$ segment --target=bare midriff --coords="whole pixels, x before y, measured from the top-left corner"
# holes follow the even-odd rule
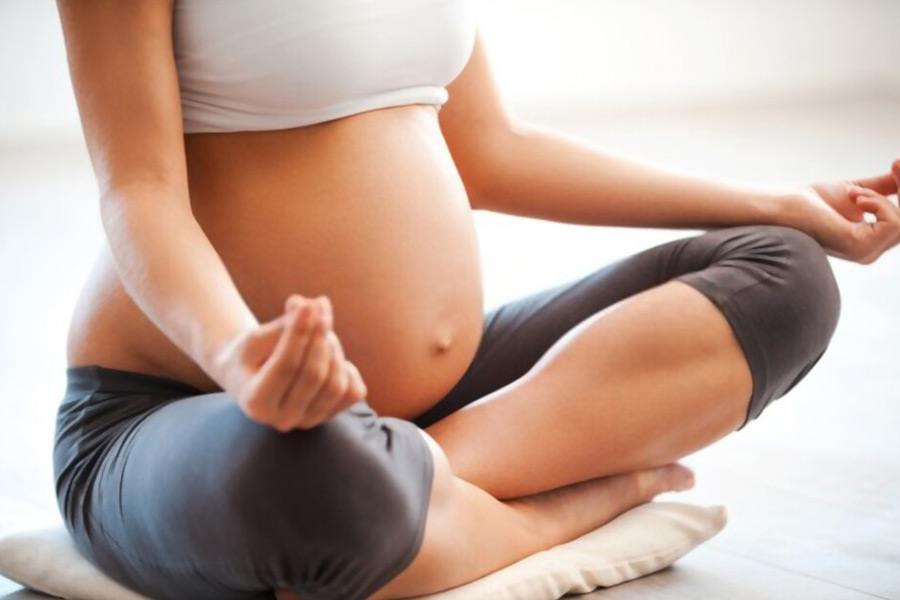
[[[184,137],[193,213],[223,261],[246,302],[261,323],[282,315],[288,294],[328,295],[334,307],[334,328],[350,361],[357,365],[368,388],[367,400],[379,414],[411,418],[425,411],[449,391],[470,364],[481,336],[483,301],[478,245],[467,195],[440,130],[434,106],[410,105],[367,112],[313,126],[277,131],[189,134]],[[108,246],[104,245],[78,302],[68,334],[68,365],[93,365],[159,375],[211,392],[222,389],[147,318],[125,291],[115,271]]]

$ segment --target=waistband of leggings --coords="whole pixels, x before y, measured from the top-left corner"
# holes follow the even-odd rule
[[[185,383],[167,377],[145,373],[92,365],[66,367],[66,376],[67,394],[76,393],[105,392],[132,393],[145,393],[176,396],[199,395],[205,392]]]

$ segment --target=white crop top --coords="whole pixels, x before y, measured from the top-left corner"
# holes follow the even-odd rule
[[[476,22],[471,0],[175,0],[173,20],[174,49],[180,87],[184,133],[283,129],[313,124],[379,108],[409,104],[433,104],[439,109],[449,98],[445,87],[463,70],[474,45]]]

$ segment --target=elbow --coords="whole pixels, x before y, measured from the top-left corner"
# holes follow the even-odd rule
[[[190,211],[190,201],[186,186],[168,182],[158,179],[131,179],[125,182],[109,182],[101,187],[99,202],[101,217],[105,223],[107,218],[121,213],[125,209],[140,205],[151,204],[162,209],[171,206]]]
[[[529,129],[527,125],[516,118],[510,117],[483,128],[479,128],[479,132],[469,144],[456,149],[454,158],[466,189],[470,207],[474,210],[491,210],[496,206],[497,200],[505,197],[508,193],[509,183],[514,181],[521,164],[516,157],[520,156],[527,141]]]
[[[126,183],[102,186],[99,202],[100,219],[108,240],[113,244],[115,239],[123,235],[128,236],[133,234],[133,228],[149,222],[166,222],[171,226],[175,220],[194,219],[187,190],[180,186],[159,181],[133,180]]]

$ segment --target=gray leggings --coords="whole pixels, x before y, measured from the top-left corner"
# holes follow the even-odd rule
[[[434,470],[429,448],[417,431],[523,375],[558,338],[584,319],[618,301],[672,279],[688,283],[711,299],[729,321],[749,363],[754,387],[742,428],[800,381],[822,356],[838,323],[840,294],[824,251],[811,237],[795,229],[773,226],[745,226],[719,229],[658,245],[578,278],[494,308],[485,315],[483,339],[468,370],[445,397],[413,422],[376,415],[364,400],[317,428],[280,433],[247,419],[227,393],[206,393],[168,378],[95,366],[68,367],[67,388],[58,413],[54,451],[56,489],[61,514],[79,550],[109,576],[138,591],[161,600],[223,600],[272,597],[273,588],[291,588],[304,600],[364,600],[409,565],[421,546]]]

